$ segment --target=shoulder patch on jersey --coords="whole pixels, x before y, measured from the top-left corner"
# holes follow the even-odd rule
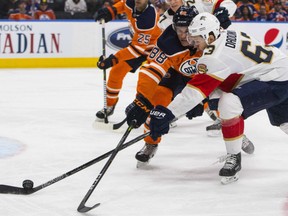
[[[197,73],[197,70],[196,65],[198,61],[199,58],[190,58],[192,59],[188,59],[181,64],[179,68],[180,72],[185,75],[188,76],[190,76]]]
[[[181,52],[185,50],[186,48],[182,46],[178,38],[177,34],[173,29],[172,25],[171,25],[169,26],[168,26],[158,39],[157,41],[157,45],[165,54],[169,55],[173,55],[179,52]]]
[[[208,69],[207,70],[207,65],[200,63],[202,64],[198,64],[197,66],[197,69],[200,74],[204,74],[207,73]]]

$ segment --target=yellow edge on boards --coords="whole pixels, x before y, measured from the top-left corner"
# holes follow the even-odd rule
[[[95,57],[96,58],[32,58],[34,59],[28,58],[22,58],[6,59],[0,58],[0,68],[62,68],[69,67],[67,68],[74,67],[96,67],[96,63],[99,59]]]

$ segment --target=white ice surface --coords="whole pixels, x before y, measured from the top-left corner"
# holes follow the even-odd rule
[[[119,153],[87,202],[88,207],[99,202],[101,206],[83,215],[94,216],[125,216],[129,215],[146,216],[244,216],[288,216],[288,137],[280,129],[270,125],[266,112],[263,111],[246,120],[245,134],[254,142],[256,150],[254,156],[242,154],[242,168],[239,181],[225,186],[221,185],[218,173],[223,164],[212,165],[218,157],[225,154],[225,147],[221,137],[211,138],[206,135],[205,127],[213,122],[205,115],[190,121],[185,118],[180,119],[177,127],[165,136],[157,153],[146,170],[136,170],[135,153],[144,146],[142,140]],[[24,179],[34,180],[34,186],[38,186],[79,166],[115,148],[124,132],[114,131],[96,130],[91,127],[95,117],[95,112],[103,107],[103,87],[102,72],[95,69],[35,69],[7,70],[1,69],[0,74],[0,152],[4,153],[0,159],[0,184],[21,186]],[[30,195],[14,195],[0,194],[0,216],[75,216],[82,215],[76,209],[108,159],[106,159],[94,165],[35,193]],[[115,113],[109,120],[117,123],[125,117],[124,109],[134,99],[137,74],[128,74]],[[16,153],[5,157],[5,150],[9,149],[9,139],[12,145],[16,143],[23,144]],[[131,139],[142,134],[142,128],[132,131],[127,140]]]

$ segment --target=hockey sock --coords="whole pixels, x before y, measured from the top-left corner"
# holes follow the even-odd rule
[[[241,151],[243,132],[244,134],[244,120],[242,116],[227,120],[222,120],[222,131],[225,142],[227,153],[233,154],[237,154]]]

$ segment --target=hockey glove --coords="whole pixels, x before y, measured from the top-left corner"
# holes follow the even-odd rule
[[[148,116],[150,111],[153,107],[153,105],[149,102],[150,101],[140,94],[139,93],[136,97],[136,99],[127,107],[125,111],[127,118],[127,123],[129,126],[131,125],[133,120],[136,120],[137,122],[135,126],[133,127],[137,128],[141,126],[146,120]]]
[[[115,7],[111,6],[110,8],[110,6],[108,7],[100,8],[97,12],[97,14],[95,20],[96,21],[102,21],[100,20],[104,19],[106,23],[114,19],[115,19],[116,15],[117,15],[117,11]]]
[[[229,17],[229,13],[227,9],[223,7],[218,7],[220,8],[215,9],[214,14],[214,16],[216,16],[220,23],[220,25],[223,29],[227,29],[231,24],[231,21]]]
[[[170,123],[175,117],[171,111],[167,108],[163,106],[159,105],[158,104],[150,113],[150,122],[149,126],[152,139],[156,141],[158,137],[168,133]]]
[[[199,104],[192,109],[186,113],[186,117],[190,120],[191,120],[196,117],[198,116],[202,116],[202,115],[204,111],[204,107],[202,103]]]
[[[98,68],[103,69],[107,69],[117,64],[118,63],[118,59],[112,54],[107,58],[105,60],[103,55],[101,56],[100,57],[98,62],[97,63]]]

